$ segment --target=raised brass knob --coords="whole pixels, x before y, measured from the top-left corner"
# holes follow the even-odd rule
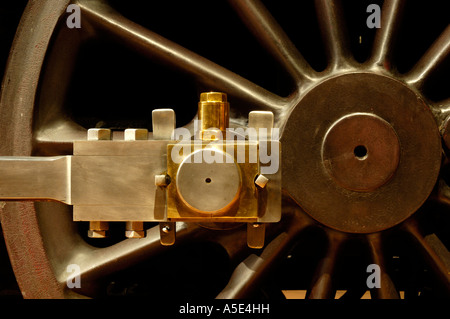
[[[207,140],[218,140],[224,133],[229,124],[229,104],[227,101],[227,96],[225,93],[217,92],[205,92],[200,95],[200,100],[198,104],[198,118],[201,122],[201,128],[200,126],[201,133],[200,138]]]

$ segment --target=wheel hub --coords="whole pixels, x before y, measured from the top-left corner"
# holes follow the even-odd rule
[[[392,176],[396,170],[399,162],[400,148],[398,138],[394,130],[390,124],[381,118],[371,113],[354,113],[340,119],[332,125],[330,129],[325,136],[322,148],[322,163],[337,183],[344,188],[356,191],[372,191],[385,184]]]
[[[320,223],[338,230],[353,233],[368,233],[387,229],[403,221],[418,209],[429,195],[435,184],[439,172],[441,159],[441,148],[439,132],[431,111],[418,95],[403,83],[384,76],[366,73],[353,73],[328,79],[315,87],[302,99],[292,112],[285,128],[282,141],[290,146],[283,148],[283,159],[292,159],[283,161],[283,172],[290,172],[288,176],[283,176],[283,185],[305,211]]]

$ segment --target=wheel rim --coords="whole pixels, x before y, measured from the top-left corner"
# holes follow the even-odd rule
[[[448,252],[441,240],[422,225],[427,215],[418,209],[426,199],[445,210],[447,203],[447,185],[442,178],[430,196],[440,164],[440,140],[431,138],[425,140],[434,144],[431,154],[421,153],[432,158],[431,168],[425,171],[427,189],[421,193],[422,197],[403,217],[388,225],[363,231],[335,231],[325,225],[340,229],[313,214],[311,219],[300,207],[308,211],[304,197],[297,194],[298,184],[288,178],[293,169],[290,164],[300,153],[294,146],[292,133],[299,107],[308,95],[328,80],[351,74],[368,74],[398,81],[425,102],[437,123],[432,134],[443,131],[445,147],[446,120],[450,103],[448,98],[434,103],[424,94],[426,85],[446,62],[450,49],[450,30],[448,26],[411,70],[402,75],[393,68],[391,57],[405,1],[387,1],[383,8],[382,23],[387,26],[376,33],[372,53],[365,63],[357,63],[352,55],[345,30],[342,8],[329,1],[315,1],[327,62],[325,71],[316,72],[302,56],[288,37],[263,5],[253,1],[232,2],[232,6],[244,22],[295,83],[295,90],[286,97],[281,97],[210,61],[124,18],[102,1],[77,1],[82,9],[83,31],[75,36],[57,20],[64,15],[69,1],[53,4],[38,1],[29,3],[17,33],[4,82],[1,103],[1,118],[9,121],[0,127],[3,137],[1,155],[44,155],[71,154],[73,140],[85,139],[86,129],[71,118],[64,106],[78,49],[87,41],[101,37],[110,38],[140,52],[146,57],[171,66],[187,74],[203,87],[226,92],[236,101],[231,120],[233,126],[245,125],[245,113],[251,110],[243,102],[255,109],[270,110],[275,114],[276,124],[282,131],[283,153],[284,187],[297,203],[285,196],[283,203],[283,220],[268,231],[269,243],[258,257],[245,247],[245,232],[241,229],[226,231],[219,234],[191,224],[179,223],[177,245],[192,245],[199,242],[213,242],[223,249],[231,265],[237,265],[228,284],[219,295],[220,299],[250,296],[273,269],[301,240],[302,236],[312,228],[320,228],[325,242],[323,255],[316,261],[308,291],[309,298],[333,298],[336,289],[335,276],[339,257],[346,243],[356,239],[367,244],[368,260],[379,265],[383,273],[381,287],[372,296],[379,298],[398,298],[399,294],[388,271],[386,240],[402,232],[415,244],[445,292],[449,292]],[[102,248],[94,247],[80,234],[79,225],[72,223],[70,207],[55,203],[8,202],[2,209],[2,223],[12,264],[23,295],[30,298],[43,297],[99,296],[104,288],[103,279],[151,258],[160,258],[170,250],[159,245],[159,231],[154,227],[148,229],[146,238],[138,241],[113,239]],[[70,278],[65,267],[74,263],[81,266],[82,289],[67,289],[66,280]],[[40,19],[47,21],[30,34],[26,32]],[[59,54],[64,47],[68,54]],[[446,160],[441,171],[445,173]]]

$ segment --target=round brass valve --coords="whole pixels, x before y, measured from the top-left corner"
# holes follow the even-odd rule
[[[225,212],[238,200],[242,183],[241,182],[240,170],[233,157],[225,152],[215,149],[204,149],[193,152],[179,165],[176,183],[180,198],[186,206],[198,213],[211,213],[220,214],[220,212]],[[218,152],[224,159],[223,163],[208,163],[204,161],[205,157],[210,156],[212,152]],[[203,158],[202,163],[197,163],[195,160],[200,154]]]

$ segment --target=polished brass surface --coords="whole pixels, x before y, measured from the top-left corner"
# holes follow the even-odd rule
[[[214,214],[218,214],[234,204],[236,200],[238,200],[242,185],[240,169],[232,156],[218,149],[212,149],[208,147],[201,150],[195,151],[185,158],[178,168],[176,175],[176,186],[180,200],[190,209],[199,213]],[[214,153],[214,157],[218,156],[223,159],[221,163],[208,163],[204,161],[200,163],[195,162],[195,158],[199,155],[204,159],[211,153]]]
[[[167,188],[168,193],[167,202],[167,217],[171,220],[215,221],[220,222],[256,221],[258,217],[258,204],[254,180],[258,172],[258,163],[250,163],[248,155],[251,147],[255,148],[258,144],[246,142],[237,142],[232,145],[234,157],[238,155],[238,148],[245,148],[245,162],[236,164],[236,158],[232,157],[234,163],[214,163],[210,164],[205,162],[187,164],[174,162],[171,157],[167,157],[167,173],[171,178],[171,182]],[[169,144],[167,152],[171,153],[174,147],[182,147],[191,151],[183,156],[183,160],[190,158],[200,145],[202,151],[212,151],[216,150],[221,153],[224,159],[231,157],[227,152],[228,144],[215,144],[205,143],[203,144]],[[222,175],[226,170],[230,170],[232,184],[227,178],[227,174]],[[202,188],[194,187],[189,188],[189,183],[198,184]],[[229,187],[225,185],[231,186],[226,193],[219,192],[220,189],[225,190]],[[203,211],[198,208],[212,209],[212,211]],[[225,171],[218,171],[223,164]],[[209,202],[217,196],[216,202]],[[180,197],[179,185],[182,189]],[[191,205],[190,200],[197,204]],[[186,202],[186,198],[193,198]],[[177,181],[181,177],[183,181]]]
[[[189,144],[181,143],[168,145],[167,154],[173,154],[167,157],[167,174],[171,177],[171,182],[167,189],[167,216],[169,220],[187,220],[209,222],[251,222],[255,221],[276,222],[280,219],[281,196],[279,168],[266,176],[260,175],[261,164],[259,154],[259,147],[263,147],[279,156],[279,141],[272,141],[273,114],[269,112],[253,112],[249,114],[249,127],[258,130],[264,128],[264,136],[255,135],[266,142],[261,146],[257,140],[243,141],[223,141],[229,121],[229,104],[225,93],[217,92],[205,92],[200,95],[200,101],[198,105],[198,118],[201,122],[200,135],[193,138],[201,138]],[[255,233],[255,242],[264,242],[264,231]],[[273,176],[273,188],[264,189],[269,180]],[[180,157],[176,162],[173,156],[174,152]],[[262,190],[258,191],[257,184]]]
[[[201,134],[200,138],[206,140],[217,140],[220,136],[219,134],[223,135],[225,131],[229,126],[229,105],[226,94],[221,92],[206,92],[200,94],[200,100],[198,104],[198,118],[201,122],[200,134]]]

